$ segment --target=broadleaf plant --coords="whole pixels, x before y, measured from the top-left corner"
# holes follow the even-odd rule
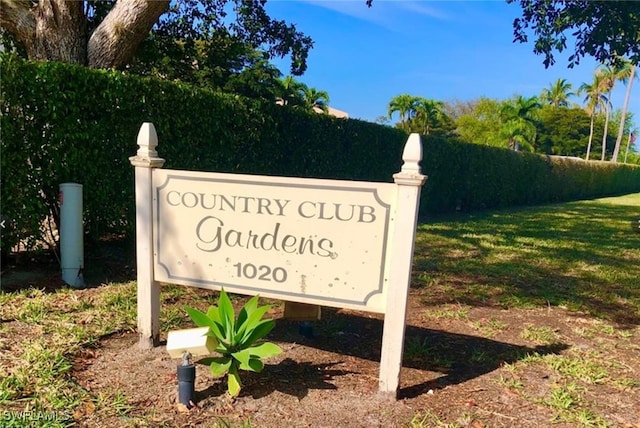
[[[220,353],[221,357],[211,357],[202,359],[197,362],[209,366],[213,377],[221,377],[227,374],[228,378],[227,382],[229,394],[233,397],[238,396],[242,386],[238,370],[260,372],[264,367],[263,359],[282,353],[280,346],[270,342],[257,343],[269,333],[275,326],[275,320],[262,318],[271,307],[270,305],[258,306],[258,296],[254,296],[246,302],[239,312],[236,318],[233,306],[226,292],[222,288],[218,302],[218,306],[211,306],[206,313],[190,307],[183,308],[198,327],[209,327],[208,335],[214,337],[217,342],[216,352]]]

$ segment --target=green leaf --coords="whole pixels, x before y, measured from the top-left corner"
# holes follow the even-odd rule
[[[275,321],[270,319],[266,320],[263,320],[259,322],[257,326],[253,329],[249,335],[243,342],[248,345],[255,343],[258,340],[266,336],[275,326]]]
[[[228,391],[231,396],[235,397],[239,395],[241,388],[241,383],[239,375],[236,367],[232,366],[229,370],[228,383]]]
[[[239,333],[245,329],[246,325],[245,323],[251,314],[257,307],[258,300],[258,296],[255,296],[248,300],[245,304],[238,315],[236,322],[236,332]]]
[[[234,311],[233,306],[226,292],[221,288],[219,299],[219,313],[225,333],[225,337],[229,338],[233,338],[234,332],[235,315]]]
[[[240,368],[244,370],[250,370],[254,371],[251,361],[253,359],[258,359],[270,357],[281,353],[282,351],[280,347],[270,342],[266,342],[256,346],[247,348],[232,354],[232,355],[240,364]]]
[[[267,358],[276,355],[281,354],[282,350],[279,346],[271,342],[265,342],[261,344],[247,349],[250,353],[250,355],[255,356],[261,358]]]
[[[247,371],[260,372],[264,368],[264,364],[259,358],[255,358],[251,357],[247,362],[247,364],[241,364],[239,365],[239,369]]]
[[[207,312],[207,316],[212,320],[215,322],[222,324],[222,320],[220,319],[219,310],[217,306],[210,306]]]
[[[220,358],[221,357],[204,357],[206,358],[202,358],[196,361],[197,364],[200,364],[208,366],[213,362]]]
[[[184,306],[184,309],[195,324],[199,327],[213,327],[214,325],[213,321],[204,313],[196,309],[189,307]]]
[[[248,342],[247,345],[251,345],[254,341],[265,336],[256,337],[253,341],[249,342],[245,339],[248,339],[256,328],[261,324],[261,320],[264,315],[271,307],[269,304],[264,306],[260,307],[253,310],[246,322],[246,326],[245,333],[241,339],[237,339],[243,342]],[[264,321],[269,321],[268,319]],[[265,334],[269,332],[267,331]]]
[[[207,335],[216,338],[219,343],[224,343],[228,345],[230,342],[229,338],[226,337],[224,328],[219,324],[219,323],[215,322],[210,326],[210,329]]]
[[[247,338],[250,336],[253,331],[260,323],[260,321],[264,314],[268,311],[271,306],[268,305],[253,309],[240,328],[238,328],[238,331],[234,338],[234,340],[243,346],[250,345],[253,343],[251,342],[247,342]]]
[[[239,361],[241,368],[248,365],[252,354],[251,353],[250,348],[249,348],[236,352],[232,353],[233,358],[234,358]]]
[[[231,366],[233,360],[229,357],[215,357],[208,359],[210,362],[210,370],[211,374],[215,377],[220,377],[227,373]]]
[[[256,372],[260,372],[264,369],[264,364],[260,359],[256,358],[253,358],[249,360],[249,362],[250,370]]]

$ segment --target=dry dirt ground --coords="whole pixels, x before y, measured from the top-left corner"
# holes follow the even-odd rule
[[[145,352],[137,347],[137,332],[121,332],[102,339],[95,345],[74,356],[72,378],[93,397],[120,395],[122,399],[121,408],[95,406],[95,401],[88,401],[74,410],[74,417],[80,427],[297,427],[569,427],[584,426],[578,422],[557,420],[562,410],[549,405],[549,393],[558,385],[567,383],[559,373],[541,364],[522,362],[530,355],[572,354],[599,355],[612,364],[605,366],[607,378],[640,378],[640,332],[634,326],[628,335],[605,334],[602,321],[557,307],[506,310],[498,307],[467,307],[463,316],[456,316],[457,304],[430,306],[427,290],[411,290],[399,400],[385,400],[378,395],[378,374],[383,322],[379,315],[324,308],[322,320],[313,324],[313,339],[299,335],[299,323],[282,319],[282,305],[275,306],[268,315],[277,322],[268,339],[279,344],[285,352],[269,360],[261,373],[241,372],[243,387],[240,396],[232,401],[226,394],[226,384],[210,375],[207,367],[197,366],[196,394],[197,406],[188,412],[177,404],[176,360],[170,359],[163,345]],[[638,386],[612,388],[611,383],[576,381],[582,401],[610,426],[629,428],[640,427],[640,394]],[[554,333],[553,343],[536,344],[522,336],[523,327],[545,326]],[[17,321],[5,323],[6,331],[30,335],[30,327]],[[74,292],[78,299],[89,301],[106,286]],[[233,303],[241,305],[243,299],[237,297]]]
[[[379,317],[347,311],[325,309],[323,319],[314,326],[315,338],[307,339],[299,335],[297,323],[281,320],[269,338],[283,348],[283,354],[270,360],[262,373],[242,373],[244,386],[240,395],[236,400],[227,399],[225,383],[211,377],[206,367],[197,367],[196,396],[199,404],[187,414],[176,405],[176,361],[169,358],[162,346],[150,351],[139,351],[135,333],[118,335],[103,341],[99,347],[76,357],[74,375],[81,386],[95,394],[116,389],[131,399],[129,418],[113,417],[87,409],[87,415],[79,415],[80,426],[132,426],[136,416],[141,416],[152,426],[215,426],[223,420],[233,427],[249,422],[252,427],[433,427],[439,426],[482,427],[573,427],[581,424],[554,422],[555,410],[536,401],[543,400],[558,379],[535,365],[515,375],[504,369],[531,353],[561,353],[572,347],[589,347],[589,341],[575,335],[574,330],[592,325],[592,320],[555,308],[521,311],[480,308],[471,309],[466,321],[424,318],[419,294],[412,294],[406,337],[408,349],[401,374],[401,387],[398,401],[383,400],[377,393],[382,324]],[[601,385],[590,385],[591,395],[597,399],[598,413],[614,426],[640,427],[640,398],[636,387],[621,394]],[[529,324],[550,326],[561,340],[556,344],[532,347],[524,345],[520,336],[520,327]],[[479,333],[474,323],[487,321],[507,327],[488,334]],[[621,347],[611,355],[623,361],[638,361],[638,355],[625,355],[639,350]],[[510,375],[526,386],[526,392],[508,387]]]

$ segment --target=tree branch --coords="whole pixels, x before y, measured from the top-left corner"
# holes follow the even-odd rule
[[[169,5],[169,0],[118,0],[114,6],[90,37],[88,44],[88,66],[92,68],[121,68],[130,61],[141,42],[145,39],[156,21],[167,9]]]
[[[15,39],[23,43],[28,50],[35,37],[36,23],[30,0],[0,0],[0,26],[14,36]]]
[[[84,12],[84,5],[82,1],[66,0],[40,0],[35,10],[36,26],[34,49],[27,49],[30,58],[34,58],[42,60],[53,60],[81,64],[86,64],[86,18]]]

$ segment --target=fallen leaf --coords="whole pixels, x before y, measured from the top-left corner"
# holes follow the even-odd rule
[[[188,414],[190,412],[188,407],[185,405],[181,403],[177,403],[176,406],[177,409],[179,413],[186,413]]]
[[[85,415],[87,415],[92,414],[95,410],[95,405],[93,402],[89,401],[84,403],[84,411]]]

